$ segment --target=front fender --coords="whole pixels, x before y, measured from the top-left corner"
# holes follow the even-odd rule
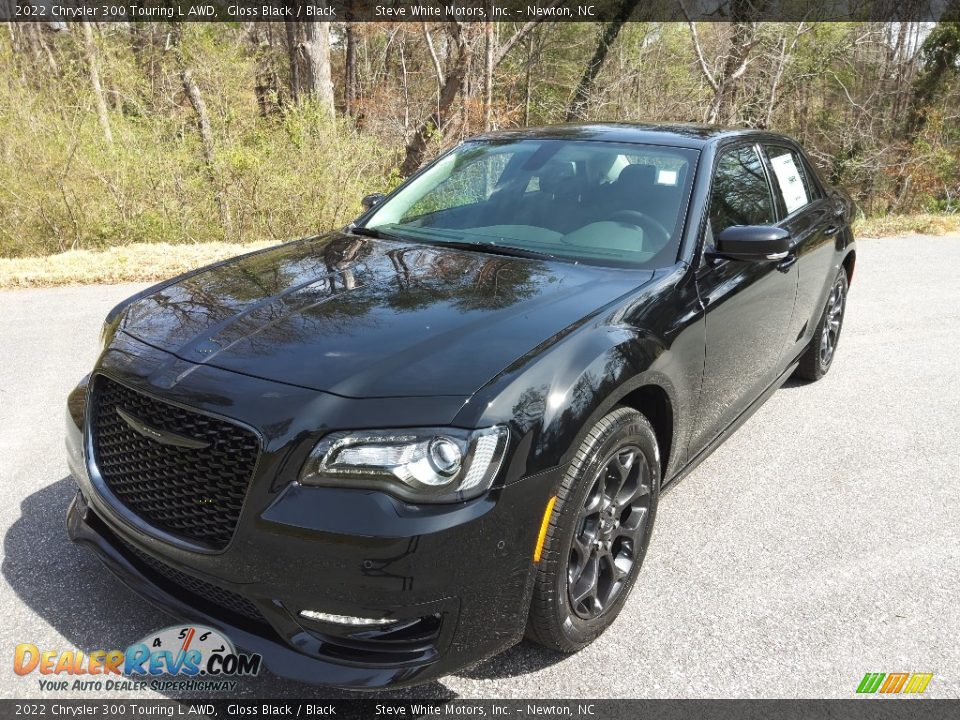
[[[672,408],[689,407],[695,389],[682,384],[699,386],[699,377],[691,384],[686,377],[675,378],[671,371],[681,366],[663,340],[653,335],[626,326],[605,326],[595,323],[581,328],[561,339],[545,352],[525,357],[472,398],[457,417],[455,425],[479,427],[500,423],[510,423],[519,441],[506,483],[570,462],[590,427],[631,393],[646,385],[655,385],[665,392]],[[685,441],[671,443],[670,468],[680,463]],[[677,422],[682,415],[674,411],[671,432],[674,439],[683,434]]]
[[[705,320],[690,268],[680,265],[666,270],[623,304],[568,328],[529,352],[480,389],[461,410],[454,424],[465,427],[482,427],[500,423],[510,424],[518,444],[505,479],[507,483],[569,462],[591,426],[622,401],[635,406],[648,392],[636,392],[650,385],[660,389],[670,405],[665,431],[670,434],[670,452],[664,475],[669,480],[686,462],[690,423],[696,415],[705,356]]]

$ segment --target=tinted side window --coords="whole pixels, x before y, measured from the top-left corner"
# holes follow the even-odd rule
[[[811,181],[807,167],[802,158],[796,151],[786,148],[774,146],[764,146],[772,168],[776,184],[788,214],[795,212],[819,197],[818,191],[815,184]]]
[[[712,190],[710,208],[711,225],[714,236],[731,225],[754,225],[773,224],[776,220],[773,200],[760,158],[754,147],[746,146],[727,151],[721,157],[716,168]]]

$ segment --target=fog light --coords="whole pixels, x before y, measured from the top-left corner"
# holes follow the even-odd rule
[[[356,626],[372,626],[394,624],[396,620],[385,618],[367,618],[332,614],[310,610],[302,610],[299,615],[310,620],[334,624]]]

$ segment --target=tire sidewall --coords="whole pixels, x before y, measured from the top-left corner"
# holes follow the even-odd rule
[[[843,329],[847,303],[849,287],[845,271],[842,267],[830,288],[830,293],[824,307],[821,320],[817,327],[816,346],[816,358],[819,376],[826,375],[836,357]],[[842,307],[840,317],[840,323],[834,343],[833,353],[828,362],[824,363],[821,358],[822,334],[825,325],[828,321],[829,299],[837,285],[841,283],[843,290]]]
[[[639,413],[635,413],[625,421],[618,423],[609,431],[604,433],[589,450],[589,459],[578,467],[575,490],[564,503],[557,546],[559,550],[555,560],[554,585],[557,619],[562,633],[569,642],[576,645],[586,645],[602,633],[616,618],[629,596],[643,563],[649,544],[656,516],[661,482],[659,456],[655,436],[649,425]],[[638,556],[623,588],[610,608],[597,618],[587,619],[579,617],[571,606],[568,592],[567,569],[573,540],[577,527],[577,518],[596,475],[614,449],[628,442],[640,448],[650,469],[651,477],[651,497],[649,521],[638,550]]]

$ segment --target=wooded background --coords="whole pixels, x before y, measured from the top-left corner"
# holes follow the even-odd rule
[[[390,188],[442,150],[481,130],[578,120],[691,121],[769,128],[793,135],[804,144],[829,180],[847,187],[865,214],[960,211],[960,22],[919,23],[625,22],[639,0],[624,0],[620,19],[602,23],[547,22],[537,23],[337,23],[305,22],[205,24],[132,23],[6,24],[0,37],[0,257],[20,257],[141,242],[279,241],[342,225],[358,213],[361,195]]]

